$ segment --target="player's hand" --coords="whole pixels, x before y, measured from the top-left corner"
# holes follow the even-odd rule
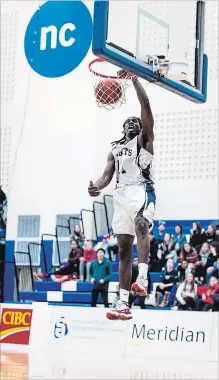
[[[92,278],[91,281],[92,284],[94,284],[95,280],[95,278]]]
[[[90,196],[95,197],[99,196],[101,192],[98,187],[94,185],[92,181],[90,181],[90,184],[88,188],[88,192]]]
[[[127,79],[127,80],[129,79],[133,81],[135,81],[138,77],[130,72],[127,71],[122,69],[123,70],[120,70],[117,72],[117,76],[118,75],[120,79]]]
[[[102,279],[99,281],[102,285],[104,282],[104,280]]]
[[[207,297],[206,296],[205,294],[202,294],[201,299],[202,297],[202,301],[205,301]]]

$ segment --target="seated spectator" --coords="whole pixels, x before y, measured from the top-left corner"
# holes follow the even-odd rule
[[[216,241],[219,245],[219,225],[216,225],[216,229],[215,234],[216,234],[215,239],[215,243]]]
[[[74,230],[71,238],[73,239],[71,240],[77,241],[80,247],[83,248],[83,243],[84,245],[85,238],[82,232],[81,231],[81,227],[79,225],[75,225],[74,228]]]
[[[182,261],[183,262],[179,263],[178,268],[177,267],[179,281],[180,283],[184,281],[187,274],[188,273],[192,272],[191,271],[188,267],[188,264],[186,260],[182,260]]]
[[[214,299],[213,301],[212,295],[219,293],[219,285],[216,277],[211,276],[209,283],[209,286],[205,285],[206,286],[199,286],[197,291],[198,295],[200,298],[198,302],[197,309],[199,311],[206,311],[211,310],[214,304]]]
[[[206,282],[208,283],[211,276],[211,275],[217,267],[217,260],[219,257],[219,243],[218,243],[215,241],[210,244],[210,250],[209,261],[209,265],[207,269]]]
[[[210,247],[208,243],[203,243],[200,250],[198,260],[196,263],[195,275],[195,279],[198,283],[200,280],[202,284],[205,280],[207,271],[208,271],[209,267],[212,267],[213,263],[211,256]]]
[[[61,265],[59,269],[54,271],[49,272],[48,274],[42,274],[44,273],[37,274],[36,272],[32,273],[37,280],[41,280],[51,278],[54,282],[59,283],[60,283],[71,280],[77,280],[79,276],[79,263],[83,253],[82,249],[79,247],[77,242],[72,240],[71,245],[71,250],[69,254],[69,258],[64,260],[65,265]]]
[[[214,240],[215,242],[216,236],[216,227],[212,224],[208,226],[207,231],[205,231],[205,238],[206,240],[209,244],[213,242]]]
[[[119,248],[117,240],[117,238],[112,232],[107,240],[108,246],[109,257],[111,261],[116,261],[116,256],[119,252]]]
[[[159,285],[158,285],[156,289],[155,300],[155,306],[160,306],[162,307],[167,306],[168,301],[168,297],[173,288],[176,284],[178,281],[178,277],[177,272],[174,268],[174,264],[172,259],[169,259],[166,264],[166,269],[163,270],[160,277],[161,281]],[[161,301],[162,295],[163,296],[162,303]]]
[[[213,271],[211,275],[216,278],[217,278],[218,281],[219,279],[219,259],[218,257],[216,264],[216,269]]]
[[[216,262],[219,257],[219,243],[215,241],[211,243],[210,244],[210,248],[211,256],[213,261]]]
[[[108,250],[108,243],[107,241],[109,237],[109,235],[104,235],[103,239],[94,246],[94,250],[96,251],[100,249],[103,249],[105,252],[105,258],[110,259],[110,256]]]
[[[195,282],[194,277],[192,273],[187,273],[185,280],[179,285],[176,293],[176,297],[178,305],[174,307],[175,311],[178,308],[185,310],[195,310],[196,308],[195,298],[197,295],[197,286]]]
[[[169,233],[165,233],[164,240],[159,246],[157,254],[158,259],[160,260],[161,268],[165,267],[167,260],[171,258],[172,259],[173,259],[175,263],[177,260],[177,255],[175,249],[174,251],[174,247],[171,235]]]
[[[165,233],[165,221],[159,221],[159,224],[157,229],[154,228],[153,230],[154,236],[158,244],[162,243],[164,241]]]
[[[198,252],[202,244],[206,241],[206,237],[204,232],[205,232],[203,228],[202,230],[201,224],[197,222],[194,222],[191,230],[190,231],[191,235],[190,236],[190,242],[191,246],[195,248]]]
[[[105,258],[105,253],[104,249],[101,248],[97,250],[96,254],[97,256],[96,260],[92,261],[91,265],[90,266],[90,271],[91,283],[93,284],[92,297],[92,301],[91,303],[92,307],[96,307],[99,293],[101,294],[103,302],[105,307],[108,307],[108,291],[110,279],[111,279],[112,269],[110,261]]]
[[[139,272],[138,265],[139,264],[138,257],[136,257],[133,259],[132,272],[131,285],[136,282],[137,277]],[[135,292],[131,291],[130,290],[129,297],[129,304],[130,308],[138,296]],[[142,297],[139,297],[139,304],[141,309],[145,309],[145,302],[146,296],[144,297],[140,296]],[[150,294],[151,288],[151,277],[149,271],[148,273],[148,291],[147,289],[148,294]]]
[[[119,249],[116,237],[115,238],[113,234],[109,235],[106,235],[104,236],[102,241],[97,243],[94,248],[96,251],[101,248],[103,248],[105,251],[105,257],[111,261],[112,261],[114,255],[118,254],[118,251]]]
[[[179,256],[180,261],[186,260],[188,263],[189,264],[193,264],[193,265],[197,262],[198,258],[198,255],[196,250],[188,243],[184,243],[184,244],[180,253],[180,258]]]
[[[179,254],[183,247],[183,246],[186,242],[186,237],[184,233],[183,232],[182,226],[180,224],[175,226],[175,235],[173,235],[173,239],[174,249],[176,250],[177,254]]]
[[[94,261],[96,258],[96,252],[93,248],[93,245],[91,241],[87,241],[85,244],[85,246],[82,257],[80,257],[80,267],[79,265],[80,279],[82,281],[84,281],[84,272],[86,266],[86,274],[87,276],[86,280],[89,281],[90,266],[92,261]]]
[[[156,239],[155,240],[152,230],[149,234],[150,248],[150,271],[152,272],[156,272],[160,271],[160,266],[159,261],[157,255],[158,249],[158,245]]]

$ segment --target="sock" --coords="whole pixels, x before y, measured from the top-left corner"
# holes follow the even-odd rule
[[[122,289],[120,289],[120,299],[121,301],[127,303],[128,305],[129,295],[129,291]]]
[[[138,267],[139,271],[139,275],[141,276],[145,276],[143,277],[147,278],[148,266],[148,264],[143,263],[139,263]]]

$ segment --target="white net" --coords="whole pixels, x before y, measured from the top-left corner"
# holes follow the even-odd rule
[[[126,90],[131,83],[131,75],[123,70],[120,69],[116,66],[104,60],[98,58],[89,64],[89,69],[92,74],[92,83],[94,90],[94,94],[96,101],[97,105],[106,109],[111,110],[119,108],[126,102]]]

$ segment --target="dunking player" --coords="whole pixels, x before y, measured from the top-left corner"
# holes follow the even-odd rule
[[[141,106],[141,119],[137,117],[130,117],[124,122],[123,129],[124,137],[120,140],[112,143],[112,150],[109,154],[107,164],[103,174],[95,183],[91,182],[88,191],[90,195],[94,197],[100,195],[101,190],[107,186],[111,181],[115,172],[117,181],[113,195],[114,213],[112,225],[113,231],[117,236],[120,255],[119,277],[120,285],[120,298],[115,309],[110,311],[106,315],[108,319],[115,320],[128,320],[132,318],[131,312],[128,303],[131,278],[131,265],[132,247],[135,235],[137,236],[137,251],[139,262],[139,274],[137,279],[130,289],[140,296],[145,296],[147,291],[147,276],[150,247],[148,232],[153,225],[153,219],[155,208],[155,195],[151,173],[151,168],[153,157],[153,146],[154,134],[153,130],[154,122],[152,113],[148,97],[144,89],[138,80],[133,75],[132,80],[139,101]]]

